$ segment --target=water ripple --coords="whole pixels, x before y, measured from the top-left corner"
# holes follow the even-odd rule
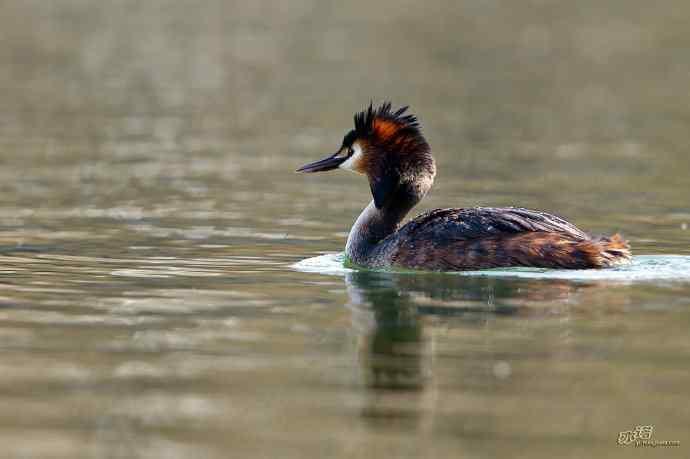
[[[690,256],[668,255],[641,255],[633,258],[632,264],[609,269],[561,270],[537,268],[502,268],[485,270],[456,272],[447,274],[466,276],[501,277],[532,279],[554,279],[574,281],[610,281],[626,283],[649,281],[690,281]],[[293,269],[301,272],[340,276],[354,270],[344,266],[344,254],[342,253],[328,254],[302,260],[292,265]],[[419,271],[413,272],[419,274],[425,272]],[[401,271],[406,274],[411,271]]]

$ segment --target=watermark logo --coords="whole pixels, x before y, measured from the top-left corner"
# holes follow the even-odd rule
[[[654,429],[654,425],[639,425],[633,430],[619,432],[617,443],[622,446],[633,445],[637,447],[643,447],[680,446],[680,441],[674,440],[653,440],[652,437]]]

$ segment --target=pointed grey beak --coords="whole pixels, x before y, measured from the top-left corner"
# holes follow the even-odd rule
[[[339,167],[346,159],[347,161],[347,156],[337,156],[341,153],[339,151],[328,157],[318,161],[307,164],[303,166],[296,170],[296,172],[310,173],[326,171],[335,169]]]

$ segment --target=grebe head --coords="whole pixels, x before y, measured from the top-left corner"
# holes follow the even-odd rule
[[[407,105],[394,112],[389,101],[376,108],[371,105],[365,110],[354,115],[355,128],[346,134],[338,151],[324,159],[303,166],[296,172],[320,172],[340,168],[367,175],[376,207],[381,208],[394,196],[396,191],[402,189],[420,199],[425,195],[432,185],[435,174],[435,164],[428,144],[422,134],[419,122],[414,115],[406,114]]]

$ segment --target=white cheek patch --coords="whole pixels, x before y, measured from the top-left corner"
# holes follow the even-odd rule
[[[352,146],[354,152],[347,160],[340,164],[339,168],[357,172],[356,167],[363,155],[362,149],[359,143],[355,142]]]

